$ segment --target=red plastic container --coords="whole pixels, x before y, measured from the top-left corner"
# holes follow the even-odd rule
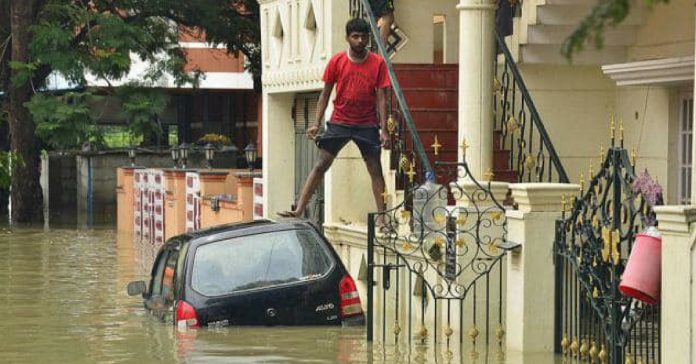
[[[622,277],[619,287],[620,292],[625,295],[649,304],[657,304],[660,300],[661,278],[661,238],[646,234],[637,234],[635,242]]]

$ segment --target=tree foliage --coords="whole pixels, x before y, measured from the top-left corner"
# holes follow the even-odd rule
[[[45,94],[37,94],[26,105],[32,114],[36,127],[36,134],[52,148],[61,149],[68,149],[80,147],[86,140],[94,144],[100,144],[101,138],[96,127],[93,122],[91,106],[99,97],[87,92],[68,92],[59,96],[53,96]]]
[[[165,78],[171,78],[176,85],[191,83],[196,84],[199,74],[185,69],[186,56],[179,44],[179,34],[192,31],[202,32],[208,42],[225,45],[230,52],[240,52],[248,58],[249,71],[260,73],[258,3],[251,0],[200,0],[192,1],[170,0],[42,0],[35,11],[29,47],[30,59],[25,62],[3,62],[1,69],[13,71],[12,86],[30,83],[35,93],[31,102],[26,104],[37,124],[36,134],[53,148],[69,148],[97,138],[89,108],[95,94],[108,94],[120,99],[132,131],[137,135],[161,132],[156,116],[164,110],[166,99],[164,92],[156,87]],[[48,95],[40,93],[47,85],[47,76],[52,72],[58,72],[79,90],[62,95]],[[110,85],[128,76],[135,62],[148,65],[137,81],[122,87],[108,87],[97,90],[86,88],[94,81],[105,82]],[[3,48],[3,37],[0,41],[0,53]],[[0,37],[5,36],[0,25]],[[7,0],[0,0],[3,7]],[[4,89],[10,85],[0,85]]]
[[[591,12],[574,30],[566,39],[562,45],[561,52],[567,59],[572,60],[573,55],[582,50],[589,43],[599,50],[603,47],[604,36],[604,32],[607,27],[615,27],[623,21],[629,14],[633,5],[631,0],[600,0],[593,8]],[[651,8],[657,4],[662,3],[666,3],[670,0],[643,0],[646,5]]]

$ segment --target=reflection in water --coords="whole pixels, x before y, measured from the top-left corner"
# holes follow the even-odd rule
[[[129,281],[147,279],[156,248],[149,244],[134,244],[128,236],[118,236],[111,230],[10,229],[0,227],[0,300],[3,312],[0,322],[0,363],[147,363],[156,362],[179,363],[360,363],[497,363],[497,349],[492,349],[492,354],[480,353],[476,361],[467,353],[453,353],[442,347],[425,346],[367,345],[363,328],[313,327],[209,328],[179,332],[170,325],[161,323],[148,316],[138,298],[127,296],[125,286]],[[516,357],[507,353],[507,363],[555,363],[553,358]]]

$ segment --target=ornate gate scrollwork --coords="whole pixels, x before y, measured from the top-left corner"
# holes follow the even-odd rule
[[[625,149],[613,146],[608,151],[596,173],[590,169],[590,182],[586,189],[582,180],[579,195],[563,201],[564,211],[562,218],[557,221],[554,247],[556,271],[556,350],[565,356],[591,363],[658,363],[660,355],[659,318],[659,307],[644,304],[623,295],[619,292],[618,287],[636,235],[645,228],[645,218],[649,212],[649,207],[644,196],[632,189],[635,178],[634,167]],[[571,208],[567,215],[564,207],[569,204]]]
[[[478,348],[497,347],[501,357],[505,332],[503,319],[505,278],[502,265],[506,250],[507,222],[504,208],[491,191],[491,182],[481,184],[473,178],[466,164],[448,163],[436,163],[437,180],[445,183],[431,188],[427,194],[423,186],[412,186],[406,193],[404,203],[384,212],[369,214],[367,272],[368,292],[368,340],[372,341],[376,332],[380,327],[382,342],[388,341],[387,332],[397,341],[401,338],[423,342],[431,339],[438,343],[470,345],[471,352],[476,353]],[[446,206],[447,199],[456,201],[456,206]],[[375,307],[375,301],[380,301],[382,307]],[[508,187],[505,183],[503,197]]]

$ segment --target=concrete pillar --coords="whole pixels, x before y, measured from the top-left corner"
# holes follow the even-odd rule
[[[243,221],[249,221],[253,220],[253,178],[261,176],[259,173],[249,172],[239,172],[234,174],[237,178],[237,188],[236,192],[237,198],[237,203],[243,214]]]
[[[495,54],[495,18],[495,2],[490,0],[461,0],[456,8],[460,11],[459,58],[459,129],[458,136],[459,144],[465,138],[470,147],[465,155],[474,179],[482,180],[485,173],[492,167],[493,149],[493,83],[494,75],[493,62]],[[458,160],[463,161],[463,153],[460,147]]]
[[[294,93],[271,94],[264,92],[263,97],[263,120],[262,124],[263,152],[263,177],[265,184],[265,192],[263,197],[264,217],[269,218],[275,218],[278,211],[289,210],[294,201],[295,161],[294,125],[292,118],[292,110]]]
[[[186,181],[185,179],[186,171],[179,169],[164,169],[165,187],[165,240],[177,235],[184,233],[186,230]]]
[[[200,185],[200,193],[201,197],[213,197],[217,195],[224,194],[231,194],[237,191],[226,191],[226,180],[229,173],[221,171],[210,171],[203,170],[199,171]]]
[[[696,326],[696,289],[693,282],[696,275],[696,224],[696,206],[658,206],[654,208],[659,222],[659,229],[662,234],[661,264],[662,268],[661,289],[661,362],[675,364],[696,362],[696,337],[693,331]]]
[[[116,185],[117,203],[117,233],[132,236],[134,227],[134,171],[143,168],[137,167],[119,167],[116,174],[117,180]]]
[[[511,184],[512,195],[520,209],[507,211],[508,225],[508,240],[521,244],[521,249],[511,252],[507,263],[507,296],[506,311],[507,333],[507,351],[530,353],[551,353],[554,349],[555,279],[552,248],[554,243],[555,221],[560,217],[562,196],[575,194],[579,189],[579,185],[548,183],[531,183],[527,184]]]

